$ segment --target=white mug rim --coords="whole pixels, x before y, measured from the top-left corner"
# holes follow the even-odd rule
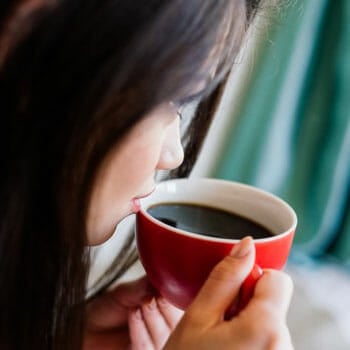
[[[288,229],[280,233],[277,233],[272,236],[263,238],[254,238],[254,242],[270,242],[275,240],[279,240],[295,231],[297,224],[297,216],[293,208],[284,200],[272,193],[251,185],[235,181],[212,178],[183,178],[179,179],[172,179],[160,182],[157,186],[154,192],[156,192],[158,187],[163,186],[163,187],[170,183],[177,184],[183,182],[194,182],[198,183],[202,182],[204,184],[209,182],[224,185],[234,186],[238,187],[261,194],[274,201],[279,203],[288,211],[292,218],[292,223],[288,228]],[[188,231],[173,227],[166,224],[155,218],[146,211],[149,207],[158,203],[163,203],[160,201],[152,202],[147,205],[143,204],[152,200],[153,192],[150,196],[141,200],[140,213],[150,221],[168,231],[174,232],[174,233],[199,240],[216,242],[227,243],[236,243],[240,241],[240,239],[232,239],[201,235],[201,234]],[[187,203],[184,199],[182,203]],[[168,200],[167,203],[171,203]]]

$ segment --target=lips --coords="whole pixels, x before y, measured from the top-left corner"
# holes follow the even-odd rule
[[[152,190],[147,193],[146,194],[135,197],[135,199],[140,199],[138,200],[145,198],[149,196],[155,191],[155,186]]]
[[[136,213],[141,209],[141,199],[145,198],[149,196],[154,192],[155,188],[155,186],[151,191],[147,193],[133,198],[132,201],[132,210],[135,214]]]
[[[132,204],[132,212],[134,213],[138,213],[136,212],[140,211],[141,207],[141,203],[139,198],[134,198],[134,200],[133,198],[131,202]]]

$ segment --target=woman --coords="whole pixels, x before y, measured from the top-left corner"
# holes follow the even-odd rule
[[[154,298],[145,278],[98,296],[87,304],[85,300],[89,259],[87,246],[100,244],[110,237],[119,221],[136,210],[138,199],[153,190],[155,172],[160,169],[173,169],[182,164],[174,176],[185,176],[189,173],[208,126],[225,79],[231,67],[259,1],[225,0],[120,1],[114,0],[2,0],[0,7],[1,26],[0,47],[1,162],[2,166],[0,186],[1,199],[0,260],[1,281],[0,296],[0,344],[3,349],[107,349],[124,349],[130,346],[135,349],[195,349],[210,348],[289,349],[291,345],[284,318],[291,294],[290,280],[283,274],[268,270],[258,283],[254,297],[248,306],[238,317],[228,321],[222,321],[223,309],[231,303],[253,263],[254,251],[249,237],[241,242],[240,247],[218,265],[194,302],[179,321],[180,312],[160,298]],[[196,97],[201,101],[184,139],[185,161],[179,135],[178,107]]]

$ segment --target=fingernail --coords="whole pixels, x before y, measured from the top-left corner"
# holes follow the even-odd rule
[[[133,315],[135,319],[140,320],[142,319],[141,311],[139,308],[133,311]]]
[[[142,302],[145,304],[147,304],[151,303],[152,299],[154,298],[154,294],[151,294],[147,295],[142,298]]]
[[[235,245],[231,251],[230,255],[236,258],[243,258],[247,256],[250,253],[252,244],[252,238],[250,237],[244,237],[240,242]]]
[[[155,298],[152,298],[151,301],[146,304],[145,303],[145,307],[146,307],[151,310],[154,310],[157,306],[157,304]]]
[[[161,297],[157,298],[157,303],[160,304],[165,305],[169,305],[169,303],[164,297]]]

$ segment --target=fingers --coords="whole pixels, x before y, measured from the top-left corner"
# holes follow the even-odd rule
[[[146,300],[151,298],[155,295],[155,291],[151,285],[146,277],[141,278],[137,280],[119,285],[115,290],[108,292],[109,296],[115,301],[117,301],[123,305],[124,307],[129,308],[135,307],[139,305]]]
[[[278,316],[285,320],[290,303],[293,291],[293,284],[291,279],[288,275],[283,272],[274,270],[265,269],[263,275],[257,283],[252,301],[253,302],[247,306],[253,307],[257,304],[262,304],[263,306],[268,308]]]
[[[152,339],[144,322],[140,308],[135,310],[131,311],[129,317],[129,331],[131,343],[131,349],[133,350],[150,349],[154,349]]]
[[[171,331],[175,328],[182,317],[184,313],[183,311],[177,308],[168,302],[163,298],[158,298],[157,301],[158,306],[162,314],[170,329]]]
[[[238,315],[225,324],[230,329],[235,331],[239,330],[240,337],[240,341],[248,347],[246,348],[259,349],[293,350],[293,348],[289,332],[286,323],[286,315],[290,303],[292,292],[292,283],[290,277],[284,273],[279,271],[265,269],[263,274],[256,284],[253,296],[246,307]]]
[[[191,306],[190,306],[186,315],[190,314],[191,317],[196,319],[200,322],[204,321],[209,325],[212,323],[216,323],[222,320],[223,315],[232,302],[237,297],[241,285],[251,270],[253,266],[255,258],[255,251],[252,238],[248,236],[235,246],[230,255],[223,259],[213,270]]]
[[[173,306],[163,299],[152,299],[152,301],[142,306],[141,309],[134,311],[130,314],[129,321],[130,335],[132,343],[132,350],[145,349],[162,349],[166,342],[172,330],[174,329],[181,317],[183,312]]]
[[[152,301],[142,306],[142,314],[144,322],[148,330],[150,336],[156,349],[161,349],[165,343],[170,333],[170,328],[163,315],[158,307],[158,304],[154,298]]]
[[[142,304],[146,300],[152,298],[154,294],[153,290],[146,278],[142,278],[131,282],[120,285],[113,290],[101,295],[97,297],[88,304],[87,309],[88,329],[99,331],[99,329],[114,328],[124,324],[127,320],[129,308],[134,308]]]

